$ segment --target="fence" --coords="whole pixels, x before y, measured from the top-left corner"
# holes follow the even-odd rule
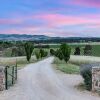
[[[6,66],[5,69],[5,89],[7,90],[10,86],[14,85],[17,79],[17,64],[13,66]]]

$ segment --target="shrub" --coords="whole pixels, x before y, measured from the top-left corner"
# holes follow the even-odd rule
[[[35,55],[38,61],[39,57],[40,59],[40,54],[38,50],[37,52],[36,50]]]
[[[47,52],[42,49],[40,49],[40,57],[42,58],[47,56],[48,54],[48,52]]]
[[[92,46],[90,45],[86,45],[84,49],[84,55],[91,55],[92,53]]]
[[[92,88],[92,68],[90,67],[83,67],[81,70],[81,74],[84,79],[84,81],[86,89],[90,91]]]
[[[55,54],[55,53],[54,49],[50,49],[50,53],[53,57]]]

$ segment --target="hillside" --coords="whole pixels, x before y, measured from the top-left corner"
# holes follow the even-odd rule
[[[31,35],[21,34],[23,35],[15,34],[0,34],[0,40],[3,41],[29,41],[40,42],[38,43],[42,42],[41,43],[47,42],[45,43],[51,43],[54,42],[52,43],[66,42],[100,42],[100,37],[51,37],[43,35]]]

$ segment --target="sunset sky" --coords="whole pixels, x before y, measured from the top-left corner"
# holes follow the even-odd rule
[[[79,36],[83,37],[90,36],[94,37],[99,36],[100,38],[100,0],[0,0],[0,34],[24,34],[43,35],[53,36],[68,37],[79,37]]]

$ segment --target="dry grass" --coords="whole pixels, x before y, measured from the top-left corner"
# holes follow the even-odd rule
[[[25,67],[24,66],[30,63],[28,62],[27,61],[25,56],[22,57],[1,57],[0,60],[0,64],[1,66],[14,65],[17,63],[17,64],[19,68],[21,67]],[[37,61],[35,57],[33,55],[30,62],[31,63],[33,63]]]

